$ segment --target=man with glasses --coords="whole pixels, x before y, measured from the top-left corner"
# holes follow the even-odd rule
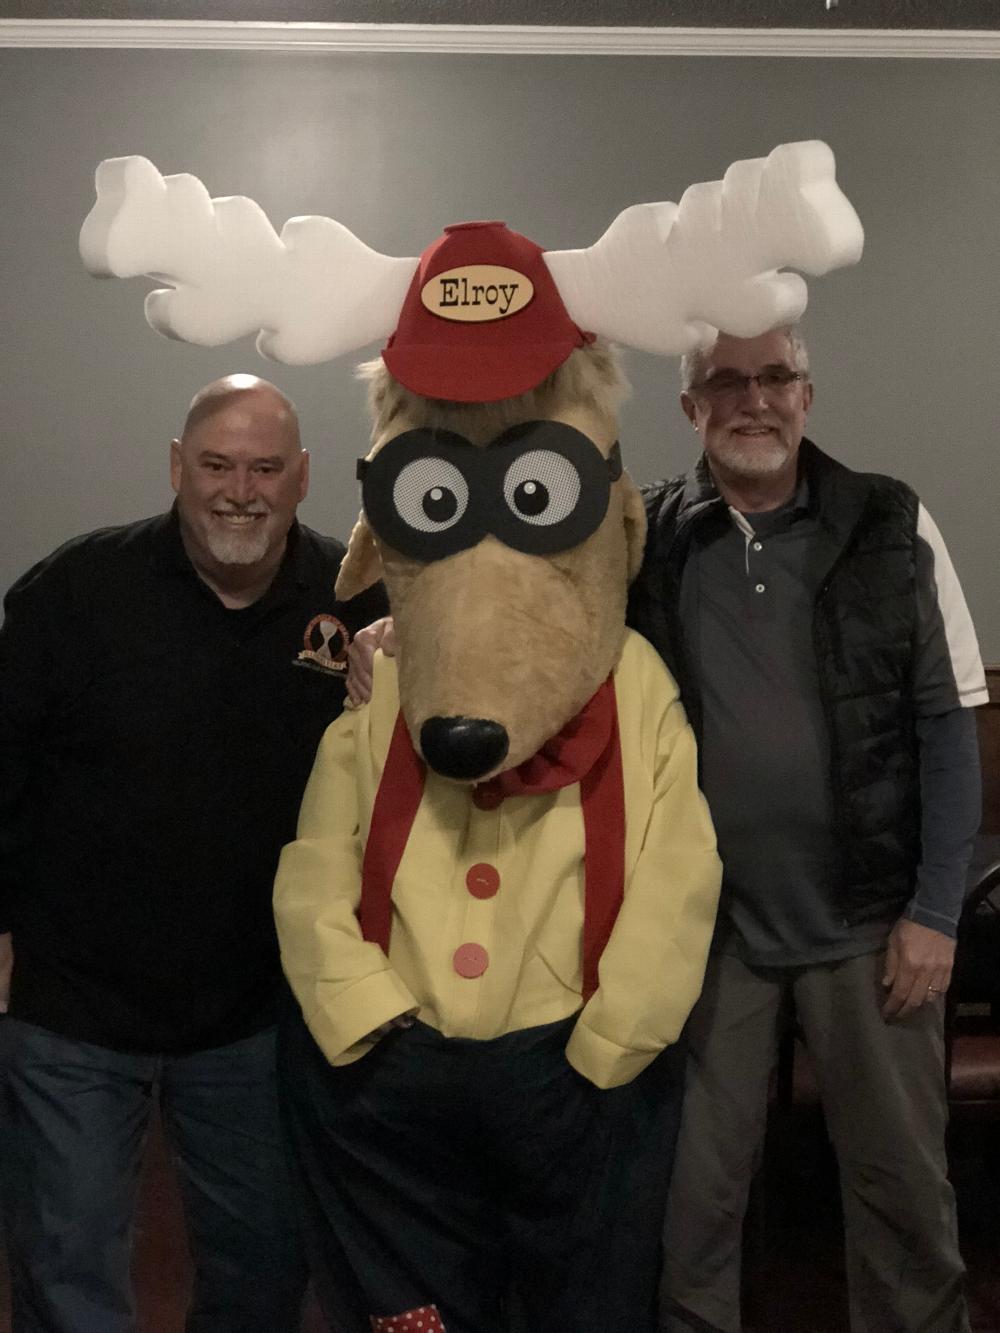
[[[630,621],[656,645],[676,677],[700,743],[702,782],[716,824],[726,880],[705,988],[689,1023],[688,1081],[667,1225],[662,1331],[739,1333],[741,1233],[751,1175],[759,1155],[781,1014],[793,1007],[814,1060],[842,1178],[853,1333],[960,1333],[967,1328],[953,1194],[946,1177],[942,999],[949,983],[967,864],[979,815],[978,758],[972,707],[987,700],[978,647],[961,589],[938,530],[910,488],[891,478],[848,470],[802,436],[813,395],[803,338],[792,328],[745,340],[721,335],[712,350],[684,358],[682,405],[705,450],[692,474],[647,489],[649,533],[642,571],[632,590]]]

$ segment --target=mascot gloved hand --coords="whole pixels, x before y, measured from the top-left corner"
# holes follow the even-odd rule
[[[85,262],[97,274],[162,274],[173,285],[146,298],[149,322],[171,336],[212,344],[258,330],[260,350],[285,361],[318,361],[388,336],[381,358],[367,366],[373,447],[358,464],[363,506],[336,588],[345,599],[383,578],[395,618],[397,656],[376,656],[373,702],[342,716],[325,734],[303,802],[297,840],[283,851],[274,897],[284,967],[302,1012],[283,1039],[282,1082],[323,1309],[337,1331],[652,1333],[661,1224],[681,1091],[676,1042],[702,983],[721,877],[710,818],[697,786],[695,746],[673,682],[649,644],[625,629],[626,590],[641,561],[645,527],[642,500],[622,464],[616,414],[627,388],[610,340],[670,355],[710,344],[719,330],[748,337],[799,317],[806,284],[783,264],[816,274],[859,257],[862,232],[822,143],[788,144],[668,203],[628,208],[589,250],[548,252],[497,221],[453,225],[415,261],[378,255],[329,218],[293,218],[278,236],[250,199],[213,200],[192,176],[163,177],[143,158],[114,159],[98,168],[98,200],[80,236]]]

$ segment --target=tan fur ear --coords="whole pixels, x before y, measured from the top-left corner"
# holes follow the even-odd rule
[[[381,556],[372,530],[362,511],[351,533],[346,554],[340,568],[335,586],[335,594],[338,600],[347,601],[377,582],[383,574]]]
[[[628,568],[628,579],[630,584],[639,572],[643,556],[647,530],[647,521],[644,503],[640,492],[628,473],[624,472],[620,481],[624,488],[623,503],[623,517],[626,533]]]

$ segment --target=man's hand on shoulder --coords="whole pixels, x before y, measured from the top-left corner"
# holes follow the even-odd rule
[[[357,632],[347,650],[348,670],[346,685],[350,705],[357,707],[369,701],[372,693],[373,675],[373,661],[376,650],[380,648],[387,657],[395,656],[395,638],[393,617],[389,616],[375,621]]]
[[[8,1009],[13,961],[13,954],[12,935],[8,933],[0,934],[0,1013],[6,1013]]]
[[[888,941],[883,986],[888,993],[881,1011],[884,1018],[905,1017],[927,1003],[933,1003],[942,999],[950,984],[955,952],[955,940],[941,932],[902,917],[893,928]]]

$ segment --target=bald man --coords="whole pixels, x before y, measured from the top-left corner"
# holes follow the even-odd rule
[[[123,1333],[134,1328],[129,1276],[130,1242],[142,1145],[156,1097],[178,1166],[196,1272],[188,1333],[283,1333],[299,1328],[304,1275],[278,1128],[274,1087],[274,1032],[284,995],[271,911],[271,886],[280,847],[294,837],[298,805],[320,735],[344,704],[343,655],[352,631],[383,611],[379,593],[338,606],[332,590],[344,547],[295,521],[309,478],[294,407],[275,386],[251,376],[234,374],[198,392],[169,457],[175,506],[159,517],[75,538],[28,572],[8,593],[0,639],[0,921],[4,956],[14,955],[8,1016],[0,1025],[2,1184],[16,1333]]]

